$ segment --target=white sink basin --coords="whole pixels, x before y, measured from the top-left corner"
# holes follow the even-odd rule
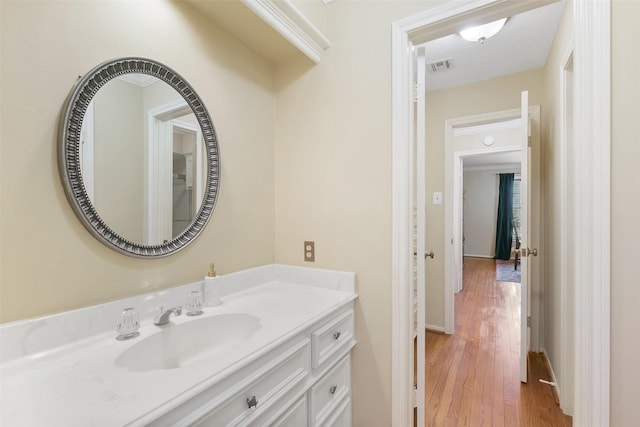
[[[118,356],[115,361],[116,366],[125,368],[133,372],[142,372],[156,370],[174,369],[186,366],[220,353],[248,340],[261,326],[258,318],[244,313],[233,313],[193,319],[181,324],[171,324],[164,326],[156,333],[138,342]]]

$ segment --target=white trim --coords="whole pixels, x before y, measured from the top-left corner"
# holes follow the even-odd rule
[[[297,48],[315,63],[319,63],[323,52],[330,46],[330,42],[298,9],[290,0],[241,0],[246,6],[287,40]]]
[[[563,56],[560,69],[560,132],[561,136],[560,155],[560,163],[563,169],[560,179],[560,273],[561,280],[560,287],[560,344],[560,359],[561,377],[559,382],[554,379],[557,383],[563,385],[562,389],[557,388],[560,407],[565,414],[572,415],[574,410],[573,391],[574,384],[570,384],[567,378],[569,373],[574,367],[574,358],[569,358],[568,347],[575,354],[574,338],[572,334],[575,329],[570,329],[567,319],[569,313],[575,310],[572,299],[570,299],[567,290],[567,286],[571,286],[575,290],[575,272],[573,278],[569,278],[569,265],[574,273],[576,268],[575,254],[568,249],[569,235],[573,239],[576,235],[575,229],[576,219],[575,203],[572,210],[572,216],[569,218],[569,193],[574,190],[568,187],[568,174],[573,172],[574,176],[570,180],[574,186],[576,182],[575,175],[575,168],[567,166],[575,164],[575,160],[568,158],[567,147],[568,143],[567,126],[572,126],[575,120],[568,124],[567,113],[567,71],[569,63],[573,61],[573,42]],[[575,148],[575,139],[572,134],[572,143]],[[572,108],[576,109],[572,98]],[[572,96],[576,96],[572,88]],[[569,229],[572,229],[572,233],[568,234]]]
[[[487,123],[476,125],[462,127],[458,127],[454,128],[453,133],[454,136],[469,135],[488,132],[495,132],[501,130],[517,129],[520,125],[520,120],[517,118],[513,119],[509,118],[503,121]]]
[[[522,152],[520,194],[520,211],[525,213],[520,215],[520,223],[521,245],[525,248],[537,248],[537,238],[534,242],[533,235],[534,226],[532,226],[533,212],[533,164],[532,147],[529,147],[529,131],[531,120],[528,96],[528,91],[522,91],[521,96],[521,125],[519,138]],[[527,256],[522,256],[520,263],[521,270],[520,293],[520,375],[521,382],[526,383],[528,379],[528,354],[530,346],[530,332],[533,327],[533,322],[527,322],[531,314],[530,305],[532,284],[532,272],[534,264]],[[537,140],[532,146],[538,149],[539,145]],[[536,177],[539,177],[539,170],[536,170]],[[539,321],[538,316],[534,316]]]
[[[173,127],[169,121],[193,112],[184,99],[174,101],[148,110],[147,116],[148,130],[146,150],[145,193],[143,235],[144,244],[149,245],[159,244],[165,241],[172,241],[172,187]]]
[[[464,257],[482,258],[487,259],[492,259],[495,257],[491,255],[467,254],[465,253],[463,256]]]
[[[576,127],[574,138],[585,145],[578,160],[579,170],[578,206],[582,214],[578,228],[580,266],[588,267],[579,273],[575,304],[576,310],[576,412],[573,423],[580,426],[609,426],[610,400],[610,145],[611,104],[610,67],[611,54],[610,0],[595,2],[573,2],[575,35],[574,77],[576,85],[575,122],[582,124]],[[411,418],[410,373],[414,367],[408,365],[409,342],[405,338],[412,333],[409,324],[409,258],[408,219],[411,213],[409,209],[408,162],[409,121],[408,106],[410,101],[409,72],[411,46],[450,34],[473,18],[486,21],[541,6],[539,2],[517,2],[502,0],[456,0],[395,22],[392,27],[392,305],[392,425],[398,427],[409,426]]]
[[[426,158],[426,130],[425,79],[426,69],[424,48],[418,48],[416,61],[417,69],[415,78],[417,91],[415,106],[415,158],[420,159]],[[427,256],[415,256],[416,279],[417,319],[416,355],[417,361],[424,361],[425,357],[426,289],[425,263]],[[425,243],[426,236],[425,232],[426,224],[426,167],[415,167],[416,220],[415,229],[417,234],[416,239],[417,254],[427,254]],[[425,425],[425,364],[413,361],[416,365],[417,377],[415,381],[416,391],[417,425]]]
[[[425,329],[432,332],[444,333],[444,327],[430,324],[425,324]]]
[[[545,348],[544,347],[540,350],[544,358],[545,366],[549,369],[550,373],[550,377],[551,377],[549,381],[555,383],[555,386],[549,385],[551,387],[555,387],[558,398],[560,398],[561,394],[560,384],[558,381],[547,353]]]
[[[411,46],[406,29],[394,23],[392,27],[392,93],[392,269],[392,391],[392,426],[410,426],[413,415],[412,389],[413,377],[413,365],[409,363],[413,350],[413,343],[407,338],[413,335],[411,318],[412,308],[410,303],[412,295],[410,270],[412,253],[410,253],[411,237],[410,219],[412,215],[410,204],[411,198],[410,189],[410,164],[409,160],[411,121]]]
[[[504,164],[502,165],[498,165],[476,166],[464,166],[463,172],[486,172],[507,173],[511,173],[519,174],[521,169],[521,164]]]
[[[576,316],[575,321],[575,403],[574,424],[580,426],[593,426],[606,427],[610,426],[610,202],[611,92],[610,72],[611,54],[611,4],[609,0],[573,2],[574,14],[574,139],[580,146],[576,150],[577,210],[580,214],[577,219],[576,253],[577,259],[575,297]]]

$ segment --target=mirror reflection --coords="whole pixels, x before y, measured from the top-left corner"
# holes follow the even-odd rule
[[[203,200],[207,174],[207,166],[201,128],[191,108],[178,92],[165,82],[147,74],[129,73],[110,80],[95,94],[83,118],[79,152],[82,181],[88,196],[98,214],[110,228],[125,239],[143,245],[156,245],[169,242],[185,231],[193,222]]]

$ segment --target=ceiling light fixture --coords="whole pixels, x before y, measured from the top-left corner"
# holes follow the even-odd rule
[[[478,42],[482,44],[489,38],[494,36],[502,29],[506,22],[508,18],[504,18],[499,20],[482,25],[473,27],[460,31],[460,36],[467,41]]]

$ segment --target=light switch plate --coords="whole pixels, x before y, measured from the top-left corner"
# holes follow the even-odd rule
[[[434,192],[433,195],[433,204],[436,205],[441,205],[442,203],[442,192]]]

